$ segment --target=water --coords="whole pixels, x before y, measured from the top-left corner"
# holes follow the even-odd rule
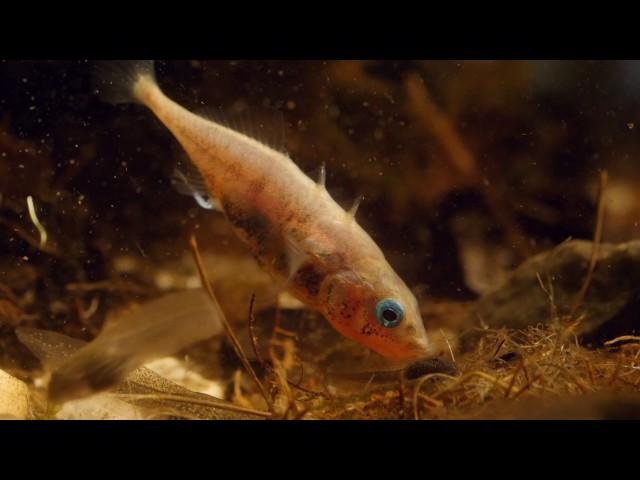
[[[312,177],[325,161],[328,192],[347,208],[358,195],[364,195],[357,220],[381,247],[393,267],[414,291],[429,319],[434,303],[471,301],[497,285],[520,262],[569,238],[592,238],[596,216],[596,189],[600,170],[608,170],[609,182],[603,241],[619,242],[638,238],[640,215],[637,159],[640,100],[637,85],[640,62],[562,61],[158,61],[157,80],[169,96],[193,111],[221,112],[250,131],[282,131],[288,153]],[[197,287],[200,281],[188,251],[188,237],[195,232],[205,258],[224,258],[209,269],[223,293],[220,301],[235,325],[245,329],[250,294],[258,293],[258,312],[272,308],[276,294],[220,214],[199,208],[194,200],[175,191],[170,180],[173,167],[186,157],[172,135],[140,105],[108,105],[95,95],[91,61],[7,61],[0,64],[0,344],[0,363],[10,371],[27,372],[40,367],[12,334],[16,326],[38,327],[89,341],[96,336],[108,316],[134,302],[144,302],[172,290]],[[210,357],[211,345],[199,347],[201,364]],[[434,313],[435,325],[447,327],[446,314]]]

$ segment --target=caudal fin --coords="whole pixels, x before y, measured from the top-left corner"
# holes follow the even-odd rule
[[[139,86],[141,82],[151,82],[155,83],[154,64],[153,60],[123,60],[119,61],[101,61],[97,63],[94,74],[94,82],[96,93],[105,101],[116,104],[133,102],[142,103]]]

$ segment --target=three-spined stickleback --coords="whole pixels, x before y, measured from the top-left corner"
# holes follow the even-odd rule
[[[114,102],[137,102],[147,106],[173,134],[185,150],[202,177],[210,195],[216,199],[210,203],[223,212],[237,234],[249,247],[259,264],[295,296],[310,307],[317,310],[342,334],[391,359],[406,361],[427,356],[431,351],[415,297],[389,264],[381,250],[355,220],[355,211],[346,211],[335,202],[326,190],[324,169],[318,182],[313,181],[285,154],[213,120],[192,113],[167,97],[155,82],[153,61],[125,61],[101,65],[102,84],[98,89]]]

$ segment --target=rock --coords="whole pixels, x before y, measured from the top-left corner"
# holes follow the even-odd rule
[[[551,250],[532,257],[515,270],[509,278],[499,286],[479,299],[469,310],[468,321],[477,322],[479,318],[491,327],[521,328],[550,321],[552,317],[551,303],[548,294],[544,292],[538,279],[538,273],[549,292],[551,283],[556,311],[559,316],[568,314],[587,274],[593,242],[577,240],[566,242]],[[597,263],[587,294],[576,313],[576,317],[584,312],[586,316],[575,331],[589,341],[605,340],[617,335],[631,333],[640,327],[640,251],[640,240],[616,245],[610,244],[600,245]]]
[[[30,391],[28,385],[5,372],[0,369],[0,419],[18,419],[22,420],[30,418]]]
[[[120,400],[111,393],[99,393],[88,398],[77,399],[66,402],[56,414],[55,418],[59,420],[136,420],[148,418],[148,412],[135,406]]]
[[[155,360],[145,365],[145,367],[168,380],[184,387],[193,392],[198,392],[218,398],[224,398],[224,386],[222,382],[205,378],[197,372],[190,369],[186,362],[174,357],[163,357]]]

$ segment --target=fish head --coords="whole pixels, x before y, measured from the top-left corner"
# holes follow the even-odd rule
[[[322,286],[323,303],[322,312],[327,320],[343,335],[362,344],[390,360],[408,362],[427,357],[431,354],[431,349],[415,297],[401,279],[389,268],[373,268],[353,270],[343,270],[328,277]]]

